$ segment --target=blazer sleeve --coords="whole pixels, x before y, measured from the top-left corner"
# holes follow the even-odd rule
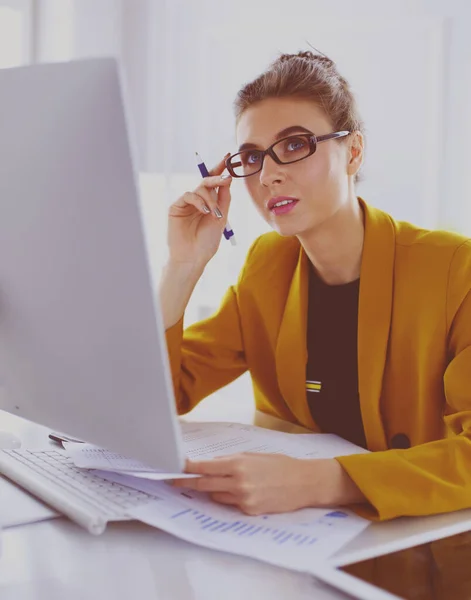
[[[183,318],[173,326],[166,330],[166,339],[174,390],[178,413],[183,414],[195,407],[200,400],[233,381],[248,369],[245,353],[239,308],[239,289],[243,282],[245,272],[258,239],[250,249],[236,285],[228,289],[217,312],[209,318],[194,324],[183,330]]]
[[[471,242],[465,242],[456,252],[450,268],[449,287],[447,293],[448,346],[451,359],[444,374],[444,387],[446,402],[444,417],[448,434],[444,439],[423,444],[404,450],[390,450],[336,458],[363,493],[371,505],[352,506],[359,514],[373,520],[384,520],[402,516],[429,515],[454,511],[471,507]]]

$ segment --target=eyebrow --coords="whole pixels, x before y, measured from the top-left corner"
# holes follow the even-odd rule
[[[298,125],[293,125],[282,130],[278,132],[275,136],[275,140],[278,140],[288,136],[293,133],[301,132],[311,134],[313,134],[313,132],[306,128],[302,126]],[[239,152],[244,150],[257,148],[257,145],[253,143],[243,143],[239,148]]]

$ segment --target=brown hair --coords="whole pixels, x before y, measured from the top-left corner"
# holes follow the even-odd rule
[[[355,99],[348,83],[339,73],[334,62],[324,54],[314,54],[309,51],[302,51],[295,54],[282,54],[272,63],[268,69],[254,80],[246,85],[238,92],[234,105],[237,121],[247,108],[267,98],[280,97],[294,97],[312,100],[324,111],[331,121],[335,131],[347,130],[364,132],[364,125],[359,115]],[[357,173],[355,181],[360,180]]]

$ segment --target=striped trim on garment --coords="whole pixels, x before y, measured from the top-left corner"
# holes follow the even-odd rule
[[[306,383],[306,391],[309,392],[320,392],[322,387],[322,383],[319,381],[311,381],[307,380]]]

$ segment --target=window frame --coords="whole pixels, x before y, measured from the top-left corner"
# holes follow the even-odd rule
[[[34,0],[0,0],[0,8],[9,8],[19,12],[22,16],[23,27],[22,28],[22,41],[21,64],[31,64],[34,60]]]

